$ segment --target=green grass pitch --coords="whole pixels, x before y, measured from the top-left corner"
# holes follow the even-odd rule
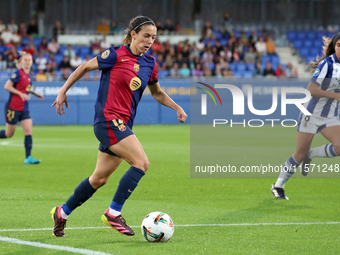
[[[151,163],[149,170],[123,208],[123,214],[129,225],[133,225],[136,233],[135,237],[126,237],[101,224],[100,217],[109,205],[120,178],[128,168],[128,164],[123,163],[111,177],[108,183],[98,191],[90,200],[73,212],[67,223],[66,238],[57,238],[52,235],[52,220],[49,213],[52,207],[63,204],[80,181],[91,175],[95,167],[98,143],[93,133],[92,126],[33,126],[34,138],[33,156],[42,160],[40,165],[24,165],[23,132],[19,126],[13,138],[0,140],[0,254],[76,254],[69,251],[60,251],[59,247],[79,248],[91,251],[114,254],[293,254],[339,254],[339,191],[340,179],[293,178],[286,186],[286,193],[290,200],[286,201],[276,200],[270,193],[270,188],[275,179],[226,179],[190,179],[190,125],[152,125],[142,126],[136,125],[133,130],[142,144]],[[261,152],[261,148],[271,145],[271,161],[281,165],[293,152],[295,144],[295,129],[264,127],[256,130],[257,135],[251,135],[250,128],[235,128],[225,149],[235,157],[232,146],[244,146],[248,164],[254,162],[259,163],[264,156]],[[175,233],[168,243],[147,243],[142,235],[139,227],[144,217],[150,212],[159,210],[168,213],[175,223]],[[318,134],[313,142],[313,146],[324,144],[326,140]],[[315,163],[339,163],[338,159],[317,159]],[[25,244],[4,242],[6,237],[29,242]],[[52,245],[56,249],[40,247],[45,244]],[[244,155],[239,155],[240,161],[244,162]],[[31,246],[37,243],[39,247]]]

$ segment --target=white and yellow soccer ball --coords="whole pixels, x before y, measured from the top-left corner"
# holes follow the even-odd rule
[[[165,242],[169,240],[172,236],[174,232],[174,225],[172,220],[169,215],[163,212],[150,212],[144,219],[141,226],[141,230],[143,235],[147,241],[152,242]]]

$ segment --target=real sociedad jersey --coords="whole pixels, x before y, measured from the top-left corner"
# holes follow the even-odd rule
[[[129,48],[129,45],[126,46],[112,47],[97,56],[97,59],[99,68],[102,72],[95,108],[95,112],[94,125],[100,122],[110,121],[114,119],[120,119],[131,128],[135,117],[138,104],[141,99],[144,90],[148,84],[151,85],[158,83],[158,73],[156,61],[152,56],[143,54],[142,56],[134,55]]]
[[[320,62],[312,77],[311,81],[319,85],[319,88],[325,91],[340,93],[340,65],[339,61],[334,52],[334,54],[326,58]],[[330,117],[339,116],[339,101],[329,98],[324,98],[312,97],[310,101],[307,104],[307,109],[313,116],[320,117]]]
[[[23,69],[18,69],[17,71],[13,73],[10,79],[13,83],[13,87],[23,93],[28,94],[28,91],[32,90],[31,89],[31,75],[26,73]],[[28,111],[28,101],[23,101],[20,96],[12,93],[10,93],[9,99],[6,104],[6,107],[12,110],[19,111]]]

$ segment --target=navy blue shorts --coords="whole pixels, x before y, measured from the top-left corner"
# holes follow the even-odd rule
[[[15,125],[19,122],[26,119],[31,119],[29,111],[17,111],[9,109],[6,106],[5,108],[5,117],[6,123],[13,125]]]
[[[108,149],[109,145],[110,146],[117,143],[123,139],[129,136],[134,134],[132,131],[122,120],[118,119],[114,119],[114,120],[106,122],[97,123],[94,127],[94,132],[96,136],[100,143],[99,147],[98,149],[103,152],[111,155],[118,156]]]

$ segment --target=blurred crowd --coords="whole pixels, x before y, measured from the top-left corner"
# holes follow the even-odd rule
[[[160,77],[184,78],[193,77],[258,77],[271,76],[292,78],[297,76],[297,71],[290,63],[283,65],[275,51],[275,43],[265,30],[261,31],[233,31],[231,19],[227,13],[224,18],[224,23],[216,29],[213,28],[210,21],[206,21],[201,31],[201,40],[193,44],[189,40],[173,45],[168,41],[161,43],[157,37],[149,53],[156,58]],[[106,35],[118,33],[122,31],[118,26],[117,22],[113,21],[110,25],[103,18],[97,27],[97,33],[102,35],[103,40],[95,39],[89,46],[67,45],[58,45],[58,35],[65,33],[65,29],[59,21],[55,22],[51,38],[40,38],[36,20],[32,18],[28,26],[23,21],[18,25],[13,19],[6,25],[0,19],[0,71],[10,71],[15,69],[15,62],[18,57],[18,51],[24,51],[32,54],[34,60],[33,71],[36,75],[36,80],[43,81],[64,80],[80,65],[111,46],[106,40]],[[157,22],[158,34],[173,34],[177,29],[168,18],[165,23]],[[100,72],[91,72],[83,79],[99,79]]]

